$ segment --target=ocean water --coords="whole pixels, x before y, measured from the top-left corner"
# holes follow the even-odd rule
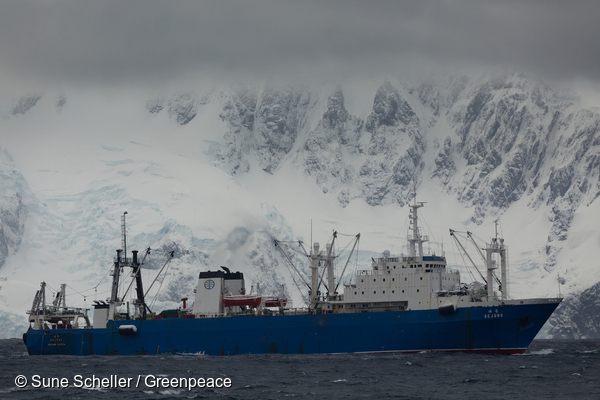
[[[453,353],[301,355],[244,355],[225,357],[198,355],[95,356],[82,357],[68,356],[29,356],[21,340],[0,340],[0,399],[188,399],[333,399],[542,399],[600,399],[600,340],[536,340],[524,355],[488,355]]]

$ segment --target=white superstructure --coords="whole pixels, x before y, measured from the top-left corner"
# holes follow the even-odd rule
[[[424,254],[423,245],[429,238],[420,231],[418,211],[425,203],[415,201],[410,206],[408,239],[409,255],[391,256],[389,251],[384,251],[381,258],[372,259],[372,269],[358,271],[353,282],[345,285],[343,295],[322,296],[314,289],[318,287],[319,277],[329,272],[335,256],[328,243],[326,252],[319,252],[319,246],[316,242],[311,253],[312,291],[310,308],[318,312],[348,313],[432,309],[439,309],[441,313],[453,313],[457,308],[471,306],[475,303],[481,304],[504,300],[508,302],[507,285],[507,256],[504,241],[496,236],[485,248],[486,255],[480,252],[486,263],[487,277],[480,276],[485,283],[474,282],[469,285],[463,284],[458,270],[447,268],[445,254]],[[497,278],[493,270],[497,269],[493,254],[500,254],[501,279]],[[501,297],[495,295],[493,281],[498,281]],[[317,265],[323,265],[327,270],[319,271]],[[329,276],[329,287],[334,279]]]

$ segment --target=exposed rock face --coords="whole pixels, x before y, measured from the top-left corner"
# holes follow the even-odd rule
[[[343,94],[341,88],[337,87],[329,97],[327,101],[327,107],[318,124],[307,136],[302,152],[298,154],[298,161],[306,173],[312,176],[325,193],[332,191],[337,194],[339,201],[343,204],[347,204],[350,199],[357,195],[353,189],[357,177],[357,169],[350,161],[358,156],[361,151],[360,144],[361,130],[363,123],[360,119],[350,116],[345,107]]]
[[[442,184],[447,185],[450,180],[450,177],[454,175],[457,171],[453,156],[452,141],[450,137],[446,137],[444,141],[443,148],[439,152],[434,160],[435,164],[435,168],[431,176],[439,178]]]
[[[37,102],[41,99],[42,95],[34,94],[36,95],[30,95],[21,97],[17,102],[13,108],[11,112],[12,115],[23,115],[37,104]]]
[[[248,172],[250,167],[247,158],[254,147],[252,138],[254,130],[254,125],[257,101],[258,97],[255,91],[244,88],[240,88],[233,93],[225,104],[220,117],[228,126],[228,130],[224,137],[226,144],[224,152],[221,154],[221,158],[227,163],[231,172],[235,174]]]
[[[366,158],[360,169],[360,174],[363,188],[362,193],[368,203],[373,206],[394,203],[404,204],[409,199],[417,184],[424,166],[423,154],[426,150],[419,119],[403,95],[387,81],[378,90],[375,96],[373,110],[366,120],[365,131],[371,134],[365,150]]]
[[[188,93],[183,93],[185,94],[180,94],[169,100],[168,105],[168,114],[177,121],[180,125],[185,125],[191,121],[198,113],[198,107],[196,103],[197,100],[195,95]]]
[[[243,173],[249,170],[248,157],[254,158],[265,172],[270,173],[276,170],[295,144],[298,134],[304,127],[306,115],[309,107],[310,97],[307,91],[301,87],[290,87],[282,89],[267,86],[260,94],[255,90],[244,88],[239,88],[230,95],[224,106],[220,117],[227,124],[229,129],[225,136],[226,148],[221,157],[229,166],[231,173]]]
[[[566,339],[600,338],[600,282],[599,282],[577,295],[568,296],[561,304],[553,314],[549,320],[546,329],[546,334],[549,338]]]
[[[399,89],[386,80],[376,92],[371,113],[363,118],[351,115],[346,109],[343,88],[335,88],[324,103],[310,100],[312,96],[306,90],[297,88],[279,89],[268,87],[262,91],[243,89],[235,91],[224,105],[221,117],[228,127],[220,157],[232,173],[246,173],[254,159],[265,172],[273,173],[288,158],[314,179],[325,193],[333,193],[343,206],[355,198],[362,198],[372,206],[394,203],[405,204],[421,180],[425,164],[424,155],[435,140],[428,142],[427,138],[438,124],[448,124],[448,133],[434,159],[430,177],[438,178],[443,191],[454,194],[463,204],[474,207],[473,221],[480,223],[486,215],[500,214],[525,195],[532,199],[529,204],[534,210],[545,204],[553,207],[553,226],[549,236],[547,269],[552,271],[556,253],[570,226],[572,213],[582,202],[591,201],[599,194],[598,171],[600,164],[600,114],[576,107],[572,100],[562,98],[544,84],[519,73],[504,73],[471,79],[465,76],[452,77],[442,82],[425,82],[406,89]],[[307,116],[320,112],[321,117],[310,126],[306,124]]]
[[[297,156],[297,160],[305,171],[314,178],[325,193],[334,192],[341,204],[345,205],[354,198],[363,198],[371,205],[380,205],[394,203],[404,204],[409,197],[424,165],[422,157],[425,150],[425,145],[419,129],[420,121],[402,94],[386,81],[378,90],[374,100],[373,111],[366,119],[366,123],[360,118],[349,114],[345,107],[342,88],[338,87],[332,92],[327,101],[327,108],[317,126],[308,134],[302,150]]]
[[[159,99],[151,99],[147,101],[146,106],[147,111],[151,114],[157,114],[161,111],[162,111],[165,105],[165,100],[161,98],[157,98]]]
[[[63,94],[60,94],[57,98],[55,103],[57,112],[61,112],[67,101],[67,97]]]
[[[151,114],[158,114],[166,107],[168,115],[180,125],[186,125],[195,118],[198,113],[200,107],[208,102],[208,96],[199,96],[194,93],[179,93],[166,100],[162,97],[154,98],[149,99],[146,103],[146,110]]]

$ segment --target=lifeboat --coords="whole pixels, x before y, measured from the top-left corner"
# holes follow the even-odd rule
[[[223,305],[227,307],[244,306],[256,307],[260,305],[262,300],[262,296],[248,295],[234,295],[228,294],[223,297]]]
[[[285,307],[287,304],[287,298],[285,297],[264,297],[265,304],[265,307],[279,307],[280,305],[280,300],[281,302],[281,306]]]

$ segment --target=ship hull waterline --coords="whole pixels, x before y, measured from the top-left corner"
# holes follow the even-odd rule
[[[508,354],[523,353],[560,302],[547,300],[536,304],[485,306],[458,308],[453,315],[440,315],[437,309],[389,312],[256,316],[245,315],[217,318],[180,318],[137,321],[109,321],[106,329],[77,329],[29,330],[24,337],[30,355],[121,355],[178,353],[220,355],[280,353],[293,354],[447,351]],[[135,325],[136,334],[123,334],[122,325]]]

